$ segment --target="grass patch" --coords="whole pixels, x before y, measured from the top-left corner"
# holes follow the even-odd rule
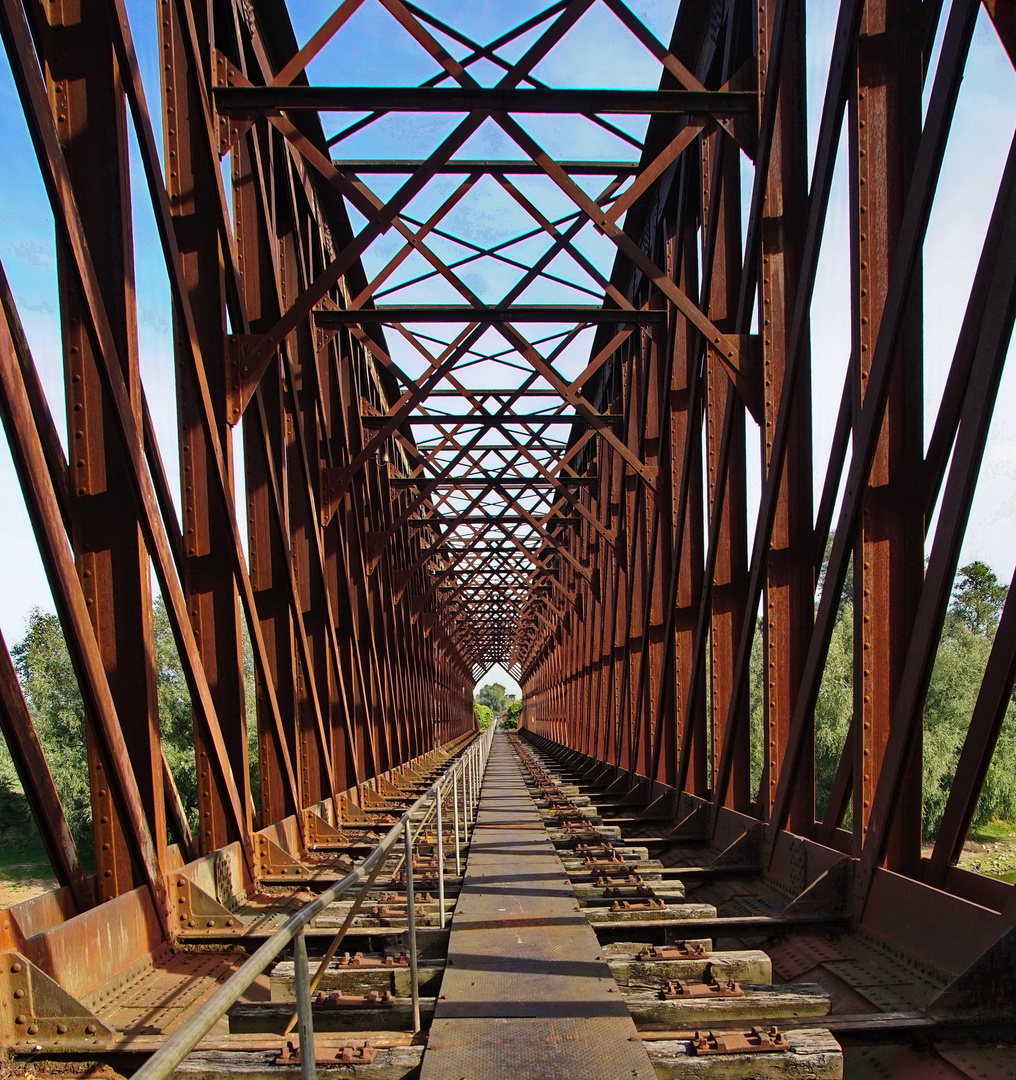
[[[981,825],[972,827],[969,833],[969,839],[978,842],[1011,841],[1016,842],[1016,823],[1001,821],[996,819]]]
[[[16,904],[42,891],[57,887],[57,881],[41,838],[30,816],[27,821],[21,820],[19,824],[0,829],[0,908]]]
[[[33,836],[12,844],[6,837],[0,851],[0,878],[12,880],[27,876],[36,877],[52,877],[52,869],[46,852],[38,836]]]

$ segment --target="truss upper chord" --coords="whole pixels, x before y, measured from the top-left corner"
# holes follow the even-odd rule
[[[755,94],[731,91],[580,89],[526,89],[477,87],[429,88],[407,87],[276,86],[272,87],[220,87],[214,92],[218,111],[235,115],[273,110],[312,110],[322,112],[365,112],[382,111],[440,113],[530,113],[625,114],[640,115],[670,114],[726,117],[755,114],[758,102]]]
[[[548,305],[488,306],[415,304],[411,305],[386,305],[369,309],[322,309],[314,312],[317,324],[324,328],[366,323],[406,323],[410,322],[470,324],[481,323],[499,324],[506,322],[615,324],[619,323],[662,324],[666,323],[667,311],[659,309],[626,309],[587,305],[570,306]]]

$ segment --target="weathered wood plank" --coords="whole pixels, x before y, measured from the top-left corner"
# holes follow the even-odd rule
[[[666,1024],[676,1029],[722,1021],[742,1018],[750,1024],[768,1020],[779,1020],[827,1015],[830,1010],[829,994],[818,984],[799,983],[773,986],[743,986],[743,996],[662,1000],[656,991],[642,991],[626,994],[625,1001],[638,1027],[650,1024]]]
[[[651,1040],[649,1036],[644,1043],[659,1080],[695,1080],[702,1077],[711,1080],[788,1080],[843,1080],[843,1057],[841,1048],[834,1037],[822,1028],[784,1031],[790,1047],[785,1053],[695,1056],[687,1040]]]

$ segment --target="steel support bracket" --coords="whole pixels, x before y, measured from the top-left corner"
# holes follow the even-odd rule
[[[956,1015],[971,1015],[1011,1020],[1016,1013],[1016,929],[1011,928],[938,994],[929,1004],[928,1013],[936,1019],[947,1020]]]
[[[367,531],[365,539],[365,545],[368,556],[375,564],[382,553],[389,538],[389,533],[384,531]]]
[[[809,885],[788,905],[783,914],[808,916],[819,915],[849,915],[850,900],[854,890],[854,884],[858,863],[853,857],[842,857],[821,874]]]
[[[310,870],[263,833],[258,833],[256,837],[257,866],[261,877],[283,876],[301,879],[305,879],[311,876]]]
[[[339,796],[339,807],[341,822],[347,824],[357,824],[364,825],[370,823],[370,819],[359,807],[344,796]]]
[[[180,873],[172,873],[165,876],[173,913],[172,920],[174,929],[183,934],[193,931],[209,930],[240,934],[244,929],[241,920],[214,897],[198,886],[192,880]]]
[[[403,789],[392,783],[383,776],[378,776],[375,781],[378,789],[381,794],[387,796],[392,796],[396,798],[403,799],[407,797],[407,792]]]
[[[364,808],[373,808],[390,809],[385,797],[373,788],[365,784],[362,786],[360,794],[361,798],[361,803]]]
[[[760,822],[749,827],[735,840],[717,855],[715,859],[709,864],[710,868],[720,870],[734,867],[739,868],[751,867],[761,873],[763,845],[765,828]]]
[[[116,1031],[103,1021],[21,953],[11,951],[0,953],[0,1044],[16,1052],[56,1049],[94,1052],[109,1047],[117,1037]]]
[[[246,358],[254,347],[262,340],[263,335],[231,334],[226,336],[226,349],[225,354],[226,368],[227,418],[230,426],[235,426],[239,423],[246,408],[256,391],[258,385],[275,353],[253,371],[248,370]]]
[[[325,844],[330,845],[351,843],[351,839],[339,829],[312,810],[304,810],[303,815],[305,836],[308,844],[319,845]]]
[[[666,836],[667,840],[696,841],[707,840],[709,836],[709,807],[705,804],[696,807],[676,824],[673,830]]]
[[[319,501],[320,523],[322,528],[326,528],[335,513],[348,485],[350,475],[348,469],[336,467],[325,467],[320,470],[320,486]]]

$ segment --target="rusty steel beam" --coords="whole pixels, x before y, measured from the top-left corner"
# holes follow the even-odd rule
[[[676,90],[652,91],[480,87],[475,85],[458,88],[340,87],[315,86],[223,87],[216,89],[216,105],[224,114],[243,115],[273,110],[303,110],[353,112],[394,111],[399,112],[454,113],[625,114],[665,114],[733,116],[754,111],[756,101],[751,93]]]

